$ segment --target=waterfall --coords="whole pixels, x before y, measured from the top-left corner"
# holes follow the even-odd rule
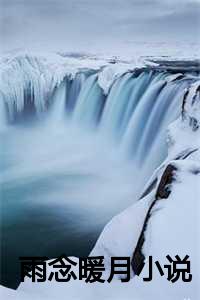
[[[51,122],[57,126],[58,122],[63,122],[66,117],[66,108],[67,92],[69,83],[67,77],[66,79],[62,81],[58,88],[57,87],[52,98],[53,105],[51,114],[50,118]]]
[[[1,131],[5,130],[7,126],[6,113],[5,105],[3,97],[1,95],[0,100],[0,131]]]
[[[76,125],[91,130],[95,130],[98,135],[114,143],[126,159],[130,159],[134,161],[134,172],[139,172],[139,174],[149,176],[155,167],[159,165],[166,155],[166,130],[168,125],[180,115],[183,92],[185,88],[191,82],[187,78],[178,80],[170,81],[171,75],[165,71],[154,71],[146,69],[140,71],[128,72],[115,80],[106,96],[98,84],[98,73],[88,74],[81,73],[76,76],[74,80],[65,80],[58,88],[54,96],[53,101],[54,105],[52,109],[55,112],[51,122],[57,123],[59,119],[67,119],[72,121]]]
[[[191,82],[196,80],[194,74],[190,76],[178,73],[178,75],[165,70],[158,70],[149,68],[137,69],[130,71],[126,71],[122,74],[114,79],[110,87],[106,89],[107,95],[103,89],[98,80],[101,74],[101,83],[104,72],[100,70],[92,70],[84,69],[75,73],[73,76],[68,74],[59,80],[51,75],[43,66],[37,70],[33,69],[34,63],[30,67],[28,58],[24,63],[14,65],[14,76],[18,79],[10,91],[11,81],[9,76],[10,72],[4,77],[3,88],[4,86],[3,95],[7,94],[6,100],[9,110],[11,119],[19,111],[22,116],[27,113],[27,107],[29,108],[28,112],[37,114],[42,111],[46,114],[47,126],[52,125],[57,129],[62,125],[66,126],[66,121],[76,127],[82,128],[87,133],[95,131],[95,136],[113,144],[117,151],[119,150],[121,156],[128,160],[132,161],[134,172],[146,177],[159,165],[166,155],[166,130],[168,126],[180,113],[183,94],[184,90]],[[1,106],[1,123],[5,122],[3,109]],[[46,76],[40,74],[41,68]]]
[[[121,131],[123,131],[126,129],[132,114],[137,105],[137,104],[144,92],[147,88],[151,81],[152,77],[152,72],[142,72],[139,76],[135,78],[134,84],[134,88],[133,88],[130,96],[128,100],[127,106],[125,107],[125,111],[123,117],[121,121]]]
[[[4,101],[0,97],[0,138],[3,142],[3,147],[0,147],[0,156],[1,170],[0,183],[2,187],[2,211],[0,223],[5,224],[4,234],[5,244],[3,259],[10,267],[11,273],[16,279],[16,273],[13,273],[13,262],[19,261],[20,255],[57,257],[58,253],[86,257],[106,223],[115,215],[134,203],[140,196],[146,182],[167,155],[166,136],[167,127],[180,113],[185,88],[196,80],[195,74],[184,74],[177,76],[176,72],[165,71],[148,67],[130,70],[125,66],[115,75],[115,64],[112,65],[112,71],[107,73],[106,67],[88,69],[84,62],[81,69],[72,63],[65,65],[65,60],[60,68],[53,62],[49,65],[46,60],[23,57],[5,63],[0,79],[0,93]],[[28,243],[24,249],[24,238],[32,236]],[[57,238],[52,240],[52,231]],[[11,229],[14,223],[15,235]],[[8,130],[6,126],[6,121],[10,125]],[[7,108],[8,114],[4,113]]]
[[[12,115],[18,110],[26,112],[26,106],[28,102],[35,106],[35,112],[46,110],[47,115],[49,110],[49,115],[48,119],[50,123],[56,125],[69,120],[77,126],[84,127],[88,130],[96,129],[99,136],[118,144],[121,151],[126,157],[134,160],[136,165],[142,165],[147,159],[151,169],[161,162],[166,153],[165,138],[165,131],[169,123],[176,118],[180,112],[181,99],[184,88],[189,84],[192,79],[185,77],[172,75],[166,71],[158,71],[146,68],[144,69],[126,72],[114,81],[106,96],[98,83],[98,71],[89,72],[86,70],[79,72],[72,78],[67,76],[62,79],[60,85],[58,82],[51,93],[52,87],[56,84],[49,81],[48,86],[42,76],[37,77],[34,70],[32,79],[30,74],[25,76],[22,72],[20,73],[22,82],[19,87],[13,87],[14,93],[13,95],[8,94],[7,101],[9,109]],[[3,114],[3,108],[1,108],[1,114]]]
[[[141,135],[144,131],[147,122],[150,114],[161,91],[164,88],[165,82],[162,80],[159,81],[154,83],[149,86],[143,96],[140,100],[132,116],[127,129],[124,136],[124,140],[123,142],[128,152],[133,152],[135,153],[138,146],[140,142],[141,136]],[[143,116],[142,118],[141,120],[141,116]]]
[[[82,87],[87,77],[87,74],[82,73],[78,73],[73,80],[67,77],[64,78],[58,87],[56,87],[51,100],[52,104],[51,112],[50,116],[49,121],[56,126],[57,126],[58,121],[60,123],[62,122],[71,116],[73,111],[74,111],[76,104],[76,102],[80,93]]]
[[[70,118],[70,114],[74,109],[76,105],[76,102],[78,98],[80,92],[84,83],[87,78],[87,73],[78,73],[73,81],[72,79],[71,82],[71,83],[67,97],[67,111],[69,112],[68,115]]]
[[[99,120],[103,109],[105,98],[102,91],[97,82],[97,75],[95,74],[89,77],[86,81],[84,85],[82,90],[81,90],[77,100],[77,104],[75,107],[73,114],[73,118],[75,122],[81,122],[89,127],[93,127],[94,125],[98,123]]]
[[[106,104],[102,115],[101,122],[101,127],[105,134],[115,134],[119,133],[119,129],[121,120],[127,105],[130,95],[131,92],[135,83],[135,81],[132,74],[128,73],[121,78],[115,82],[107,98]]]

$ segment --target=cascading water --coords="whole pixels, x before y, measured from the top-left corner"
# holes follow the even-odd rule
[[[0,131],[2,131],[6,129],[7,122],[6,117],[6,112],[5,105],[3,99],[2,95],[1,97],[0,95]]]
[[[97,82],[97,74],[94,74],[89,77],[85,83],[79,95],[77,100],[77,104],[74,109],[74,112],[72,112],[74,121],[78,123],[79,122],[81,122],[91,128],[96,124],[98,123],[102,110],[102,108],[104,104],[105,98],[102,91]]]
[[[13,76],[18,79],[10,92],[11,80],[9,76],[4,76],[0,86],[4,96],[0,103],[0,111],[1,127],[5,121],[4,109],[7,107],[10,126],[4,132],[4,144],[0,151],[2,170],[0,179],[2,188],[1,215],[3,246],[2,253],[4,260],[2,271],[3,282],[12,286],[16,286],[16,277],[19,273],[18,256],[42,255],[57,256],[64,252],[68,255],[87,255],[105,224],[109,221],[111,217],[134,202],[142,191],[144,184],[155,168],[159,165],[166,155],[166,129],[169,123],[179,115],[184,89],[193,79],[185,77],[179,80],[169,81],[170,75],[167,71],[158,71],[148,68],[126,72],[114,80],[107,95],[103,91],[98,82],[99,71],[81,70],[72,77],[67,75],[57,79],[51,77],[48,70],[42,76],[40,72],[46,68],[41,66],[38,71],[32,70],[35,65],[31,60],[31,67],[26,60],[24,74],[22,65],[15,64],[15,71]],[[35,123],[28,123],[28,118],[18,126],[18,119],[23,117],[28,111],[30,115],[35,115]],[[38,113],[42,112],[44,119],[40,117],[37,123]],[[27,240],[27,248],[19,240]],[[11,230],[15,225],[15,231]]]
[[[67,79],[62,81],[58,89],[56,89],[52,99],[53,105],[52,109],[51,116],[52,123],[56,125],[56,127],[59,122],[63,122],[66,115],[66,99],[68,87],[68,81]]]
[[[78,73],[75,78],[76,79],[72,80],[70,86],[67,98],[67,111],[69,112],[68,116],[70,117],[70,113],[73,111],[81,89],[85,81],[89,75],[88,74],[83,72],[84,73]]]

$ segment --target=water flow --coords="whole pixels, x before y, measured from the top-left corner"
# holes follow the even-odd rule
[[[149,72],[142,72],[139,76],[135,78],[134,83],[134,87],[128,101],[127,105],[126,105],[124,114],[122,117],[122,118],[120,126],[122,132],[124,132],[135,109],[144,92],[148,87],[152,79],[152,73],[151,71]]]
[[[127,105],[132,90],[135,84],[135,79],[132,74],[129,73],[125,75],[119,80],[115,82],[107,98],[106,103],[101,119],[101,128],[102,130],[105,135],[109,135],[114,138],[115,138],[115,136],[119,134],[119,129],[122,118],[123,115]]]
[[[71,80],[71,83],[70,88],[68,94],[67,105],[68,117],[70,117],[70,115],[74,109],[76,105],[76,100],[77,102],[78,97],[86,79],[87,79],[88,75],[85,73],[79,73],[75,76],[74,80]]]
[[[4,131],[5,130],[7,126],[6,113],[5,104],[2,96],[1,95],[0,93],[0,131]]]
[[[149,86],[146,90],[144,94],[141,98],[133,114],[132,115],[123,139],[123,147],[128,150],[127,151],[128,154],[135,157],[136,150],[140,141],[141,135],[144,129],[150,113],[153,108],[162,89],[166,83],[162,80],[158,80],[160,81],[156,81]]]
[[[64,121],[66,118],[66,111],[67,93],[69,85],[68,79],[66,77],[61,83],[55,90],[52,101],[53,102],[53,106],[50,114],[49,121],[51,123],[57,126],[59,122],[60,123]]]
[[[157,97],[155,103],[149,113],[143,132],[141,133],[141,137],[136,152],[140,157],[140,159],[142,159],[147,156],[148,152],[149,152],[152,145],[155,140],[157,135],[160,135],[161,125],[163,117],[168,113],[168,109],[176,96],[179,88],[179,86],[173,83],[171,83],[164,87],[160,93]],[[177,116],[177,112],[180,112],[180,105],[177,105],[177,107],[172,117],[176,117]],[[168,115],[167,120],[169,120],[170,116],[169,117]]]
[[[75,123],[82,123],[82,125],[86,125],[88,127],[92,128],[96,125],[98,124],[104,105],[105,99],[105,95],[104,97],[103,92],[99,86],[97,82],[97,75],[95,74],[89,77],[86,81],[83,87],[80,92],[79,96],[77,100],[77,104],[75,107],[73,114],[73,119]]]

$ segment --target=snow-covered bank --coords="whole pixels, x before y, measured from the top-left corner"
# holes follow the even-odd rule
[[[167,199],[158,198],[150,212],[149,220],[147,222],[147,228],[143,228],[145,241],[140,250],[147,259],[152,254],[154,261],[164,262],[167,254],[174,258],[177,254],[184,258],[186,254],[189,255],[192,267],[193,279],[191,283],[179,283],[173,286],[160,279],[158,274],[154,279],[150,289],[143,287],[149,291],[149,296],[143,299],[155,299],[155,297],[161,299],[183,299],[185,298],[198,299],[200,294],[199,283],[200,242],[199,238],[200,234],[200,224],[199,220],[200,206],[200,131],[199,127],[200,117],[200,83],[196,82],[185,93],[181,117],[170,126],[168,134],[169,154],[166,160],[153,176],[155,184],[150,194],[144,197],[131,207],[117,216],[106,226],[90,255],[104,255],[106,259],[108,272],[110,270],[110,266],[108,262],[111,256],[132,256],[137,246],[138,236],[142,229],[141,220],[143,220],[148,208],[154,201],[160,185],[162,176],[169,164],[173,165],[175,170],[169,186],[167,181],[161,184],[162,189],[171,189]],[[154,288],[156,294],[152,293]]]

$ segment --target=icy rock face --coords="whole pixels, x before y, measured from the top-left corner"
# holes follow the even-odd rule
[[[185,91],[182,108],[182,113],[181,117],[170,125],[168,131],[168,137],[167,142],[168,140],[169,155],[168,159],[170,159],[177,155],[177,154],[185,151],[189,151],[193,149],[198,149],[200,146],[200,87],[200,80],[194,83]]]
[[[58,83],[62,80],[62,76],[59,77],[56,73],[53,74],[51,66],[47,62],[44,58],[40,57],[21,55],[23,56],[17,56],[10,59],[7,59],[1,63],[0,84],[1,88],[0,91],[4,101],[6,102],[8,109],[10,118],[13,118],[14,110],[21,112],[24,108],[26,93],[27,92],[34,103],[37,113],[45,110],[47,104],[48,94],[52,93],[53,90]]]
[[[47,57],[42,55],[36,54],[17,53],[17,54],[0,58],[0,101],[4,102],[8,108],[9,116],[11,120],[14,118],[14,113],[23,111],[27,96],[33,104],[37,114],[46,110],[54,90],[58,87],[65,77],[69,78],[70,80],[74,79],[77,73],[83,70],[91,70],[96,71],[109,63],[101,60],[95,61],[97,60],[78,59],[70,57],[66,58],[56,54],[49,54]]]
[[[189,123],[189,127],[192,128],[192,131],[196,131],[199,129],[200,125],[200,81],[197,81],[188,89],[186,91],[183,104],[182,118],[184,123]]]

